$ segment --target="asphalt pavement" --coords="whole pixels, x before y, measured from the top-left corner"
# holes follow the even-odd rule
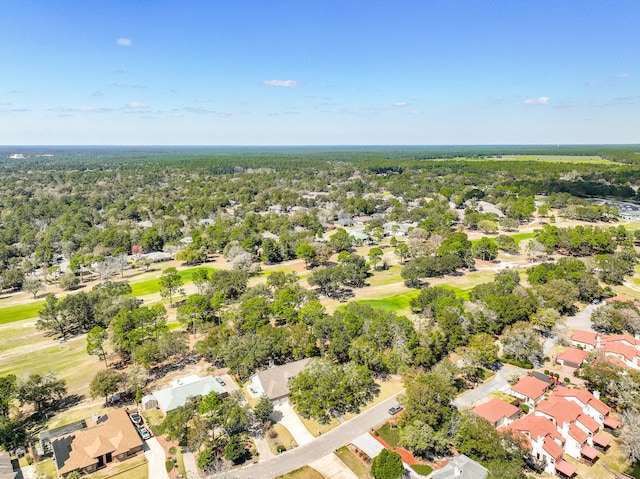
[[[349,443],[362,434],[389,418],[388,409],[397,402],[397,396],[405,392],[402,390],[384,401],[340,425],[334,429],[318,437],[311,442],[281,454],[270,460],[249,465],[230,472],[216,474],[207,477],[225,479],[265,479],[277,477],[318,460]]]

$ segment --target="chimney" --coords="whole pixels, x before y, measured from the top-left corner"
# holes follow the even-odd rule
[[[97,424],[99,419],[99,415],[97,413],[93,413],[92,418],[94,423]]]
[[[598,390],[594,390],[593,393],[594,398],[599,400],[600,398],[600,392]]]

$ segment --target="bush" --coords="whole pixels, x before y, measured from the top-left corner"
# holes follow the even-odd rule
[[[549,370],[545,369],[544,372],[545,375],[549,376],[550,373]]]
[[[521,410],[526,414],[528,414],[529,410],[529,406],[526,404],[522,404],[521,406]]]
[[[167,473],[174,469],[176,463],[174,458],[169,458],[171,459],[166,460],[165,465]]]
[[[570,378],[566,377],[564,379],[565,384],[566,383],[570,383]]]
[[[285,452],[287,450],[285,446],[281,444],[276,447],[276,451],[279,453]]]

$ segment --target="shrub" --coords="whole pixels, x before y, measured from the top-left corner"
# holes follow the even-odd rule
[[[549,376],[550,373],[548,369],[545,369],[544,372],[545,375]]]
[[[565,384],[566,383],[570,383],[570,378],[566,377],[564,379]]]
[[[285,452],[287,450],[285,446],[281,444],[276,447],[276,451],[279,453]]]
[[[529,406],[526,404],[522,404],[521,407],[521,409],[526,415],[529,411]]]

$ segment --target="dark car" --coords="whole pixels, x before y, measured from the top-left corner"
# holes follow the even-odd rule
[[[403,410],[403,407],[399,405],[393,405],[388,411],[388,412],[390,415],[394,415],[398,413]]]
[[[137,425],[141,425],[142,423],[142,417],[137,413],[133,413],[129,415],[133,423]]]
[[[144,427],[140,427],[139,429],[138,427],[138,431],[143,440],[147,440],[151,438],[151,435],[149,431]]]
[[[221,379],[223,378],[217,377],[215,379],[221,386],[225,386],[227,384]]]

